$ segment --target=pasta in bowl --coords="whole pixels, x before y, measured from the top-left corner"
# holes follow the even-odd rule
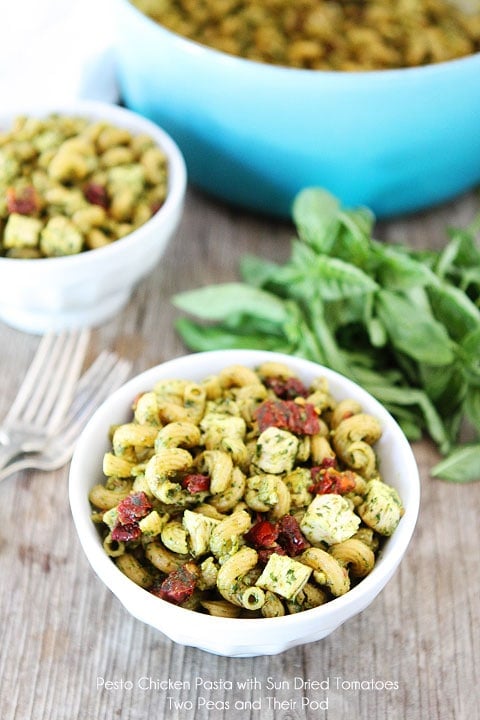
[[[175,143],[162,128],[127,109],[98,101],[77,100],[40,107],[24,107],[0,115],[0,194],[0,320],[20,330],[40,334],[47,331],[101,324],[114,316],[124,307],[138,283],[153,271],[175,233],[182,215],[187,178],[183,156]]]
[[[418,471],[407,440],[386,410],[357,385],[330,370],[301,359],[270,352],[227,350],[190,355],[170,361],[139,375],[120,389],[99,409],[79,439],[70,472],[70,502],[79,537],[94,570],[134,616],[154,626],[175,641],[223,655],[245,656],[277,653],[295,645],[318,640],[367,606],[390,579],[406,550],[415,526],[419,503]]]

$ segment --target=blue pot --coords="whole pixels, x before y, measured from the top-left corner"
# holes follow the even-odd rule
[[[349,205],[367,204],[381,218],[430,207],[464,192],[480,182],[480,53],[450,62],[416,68],[367,72],[333,72],[277,67],[234,57],[200,45],[168,31],[137,10],[128,0],[114,0],[117,29],[118,74],[122,98],[127,106],[161,125],[174,138],[185,156],[190,181],[211,194],[236,205],[274,215],[289,216],[293,196],[305,186],[323,186]]]

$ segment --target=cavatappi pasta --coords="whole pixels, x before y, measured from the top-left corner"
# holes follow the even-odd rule
[[[368,71],[426,65],[451,60],[480,51],[480,14],[477,3],[443,0],[309,0],[224,0],[130,0],[138,9],[166,28],[199,43],[232,55],[263,63],[307,69],[342,71]]]
[[[83,117],[52,114],[42,118],[23,116],[15,118],[10,129],[0,133],[0,256],[19,259],[33,259],[71,255],[105,246],[126,236],[149,220],[165,202],[168,190],[168,164],[166,155],[150,136],[143,133],[134,134],[126,129],[102,120],[93,121]]]
[[[344,594],[372,570],[383,539],[393,534],[404,512],[398,492],[381,479],[374,448],[381,435],[381,423],[352,400],[334,401],[325,378],[315,379],[308,387],[284,364],[267,362],[255,369],[232,365],[198,383],[179,379],[163,380],[133,400],[132,420],[111,428],[111,448],[104,458],[105,483],[91,488],[89,499],[94,509],[92,517],[102,532],[104,550],[121,571],[141,587],[163,599],[186,608],[222,617],[275,617],[310,609]]]

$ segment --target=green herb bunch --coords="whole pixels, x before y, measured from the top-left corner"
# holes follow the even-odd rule
[[[367,208],[344,209],[336,198],[320,188],[307,188],[297,195],[293,207],[293,219],[298,235],[292,242],[291,258],[282,266],[254,256],[244,256],[239,267],[243,282],[214,285],[176,295],[172,301],[179,308],[199,318],[199,322],[183,317],[175,325],[186,346],[195,351],[229,348],[257,348],[297,355],[327,366],[356,381],[387,407],[412,442],[428,433],[445,457],[432,470],[432,475],[454,482],[466,482],[480,479],[480,250],[475,237],[478,221],[466,229],[451,229],[444,250],[416,250],[375,240],[372,235],[375,218]],[[472,439],[462,444],[458,441],[466,427]]]

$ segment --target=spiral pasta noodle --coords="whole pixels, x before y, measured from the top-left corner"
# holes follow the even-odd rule
[[[133,403],[133,418],[112,428],[111,447],[104,455],[105,484],[92,487],[89,497],[107,556],[134,582],[160,598],[188,609],[223,617],[275,617],[310,610],[346,593],[372,571],[384,540],[394,532],[404,512],[397,490],[383,481],[376,457],[376,444],[383,434],[380,422],[349,398],[337,402],[332,396],[325,378],[317,378],[306,387],[291,369],[280,363],[265,363],[256,369],[234,365],[199,383],[176,379],[159,381],[153,389],[144,391]]]

